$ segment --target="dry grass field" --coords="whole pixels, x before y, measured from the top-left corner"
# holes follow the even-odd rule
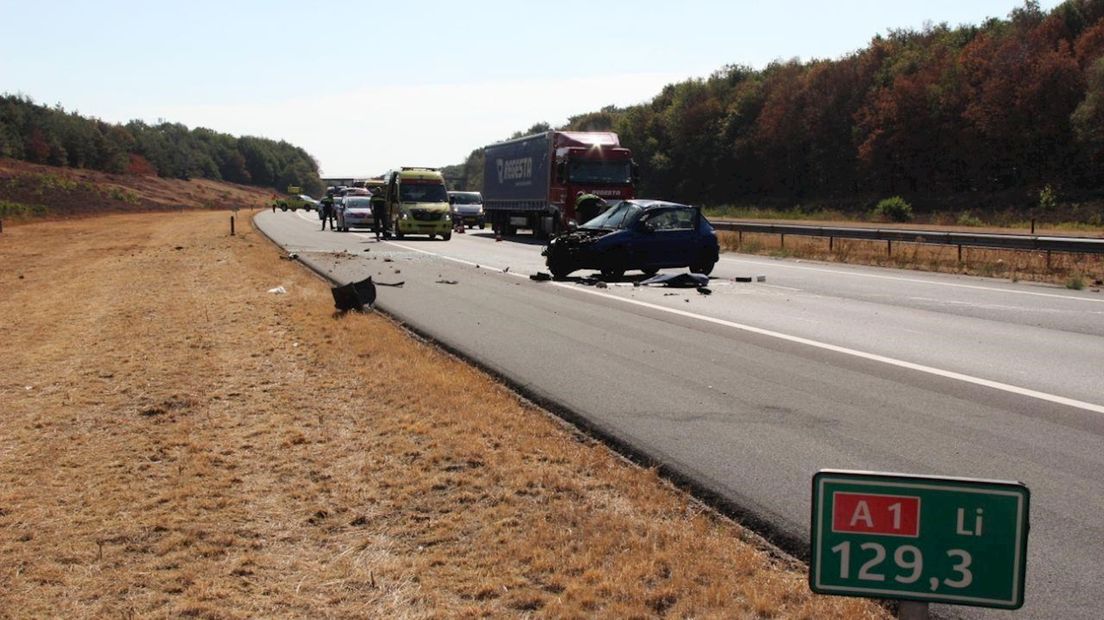
[[[381,315],[334,315],[327,285],[280,254],[241,219],[236,237],[227,236],[227,212],[197,212],[119,215],[5,227],[0,241],[0,617],[266,617],[417,618],[534,617],[565,618],[885,618],[885,610],[866,601],[810,595],[802,568],[757,547],[740,527],[702,507],[649,471],[627,463],[600,444],[579,435],[477,371],[415,339]]]

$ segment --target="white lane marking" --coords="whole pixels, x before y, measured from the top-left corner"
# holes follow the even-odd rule
[[[861,277],[948,287],[1035,296],[1085,302],[1104,303],[1104,299],[1021,290],[940,281],[917,278],[874,274],[862,272],[795,265],[782,262],[771,262],[724,256],[720,259],[729,262],[741,262],[768,267],[775,267],[857,277]]]
[[[624,303],[694,319],[734,329],[834,352],[941,377],[999,390],[1014,394],[1103,414],[1104,406],[973,376],[840,346],[695,313],[581,287],[566,283],[553,281],[548,284],[570,290],[620,301]],[[413,251],[438,257],[465,265],[476,266],[474,262],[446,256],[433,252],[392,242],[387,243]],[[529,275],[510,271],[506,275],[528,278]],[[501,272],[500,268],[483,266],[479,267]]]

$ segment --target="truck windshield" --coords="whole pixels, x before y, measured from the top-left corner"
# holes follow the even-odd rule
[[[571,160],[569,170],[569,177],[571,182],[578,183],[594,183],[625,184],[631,182],[631,167],[629,161]]]
[[[400,198],[401,202],[448,202],[447,190],[443,184],[416,184],[404,184],[400,185]]]
[[[640,216],[642,209],[630,202],[625,201],[617,204],[593,219],[583,224],[580,228],[593,229],[614,230],[627,228],[633,225]]]

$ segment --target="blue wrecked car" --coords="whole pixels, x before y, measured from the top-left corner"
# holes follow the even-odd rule
[[[546,264],[553,277],[559,280],[580,269],[599,269],[604,279],[618,279],[627,271],[637,269],[651,276],[661,269],[688,267],[692,273],[710,274],[719,256],[719,244],[713,228],[697,207],[656,200],[635,199],[618,202],[598,216],[572,231],[553,238],[541,254],[546,257]]]

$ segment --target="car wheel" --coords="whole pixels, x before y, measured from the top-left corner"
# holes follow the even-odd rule
[[[481,230],[485,229],[485,223],[482,221],[480,221],[478,225],[478,228]]]
[[[628,265],[628,260],[625,248],[615,248],[608,254],[605,257],[606,266],[599,269],[604,279],[619,279],[623,277]]]
[[[548,267],[554,279],[559,280],[565,279],[574,269],[568,265],[556,262],[551,262]]]
[[[395,239],[400,240],[404,239],[404,233],[399,230],[397,226],[396,227],[393,234],[394,234]]]
[[[709,275],[715,266],[715,262],[706,262],[699,264],[691,265],[689,269],[691,273],[699,273],[705,275]]]
[[[642,272],[649,277],[657,274],[660,268],[654,267],[649,266],[641,269]]]

